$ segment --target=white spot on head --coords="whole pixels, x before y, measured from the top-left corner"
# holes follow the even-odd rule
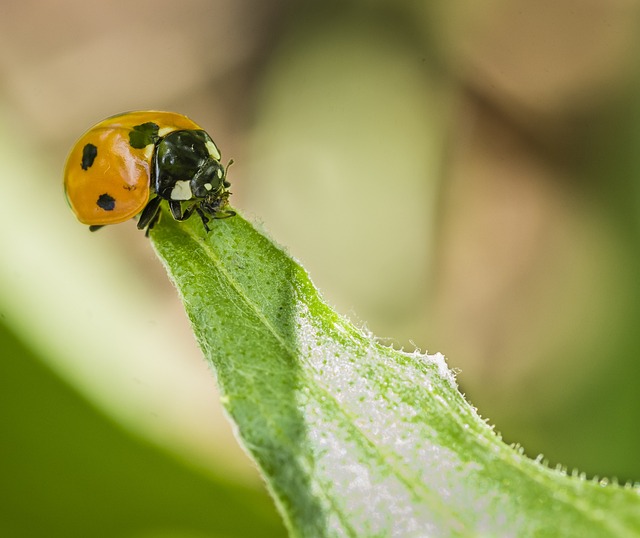
[[[170,196],[171,200],[181,200],[183,201],[192,199],[193,196],[189,180],[181,180],[176,182],[172,190]]]
[[[209,140],[205,144],[209,153],[212,158],[219,161],[221,159],[221,155],[218,149],[213,142],[214,141]]]
[[[211,183],[205,183],[204,186],[207,191],[211,191],[213,187]]]
[[[172,127],[163,127],[158,130],[158,135],[159,137],[163,137],[170,133],[171,132],[175,131],[176,129]]]
[[[218,178],[222,179],[223,177],[223,172],[221,168],[218,168],[217,170],[217,174]]]

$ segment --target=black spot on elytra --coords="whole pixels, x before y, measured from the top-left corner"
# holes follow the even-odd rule
[[[130,146],[137,149],[141,149],[150,144],[155,144],[159,138],[158,134],[159,126],[152,122],[148,122],[133,127],[129,134]]]
[[[115,207],[115,199],[107,193],[99,195],[97,202],[98,207],[106,211],[112,211]]]
[[[81,164],[82,169],[86,170],[92,166],[97,155],[97,147],[90,143],[89,143],[84,146]]]

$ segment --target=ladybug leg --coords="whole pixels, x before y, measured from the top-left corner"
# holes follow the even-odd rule
[[[141,213],[137,225],[138,229],[143,229],[147,228],[147,233],[153,226],[157,221],[159,214],[159,209],[162,198],[157,196],[150,201],[149,201]]]
[[[169,207],[172,215],[175,220],[180,221],[186,220],[190,216],[191,212],[188,210],[183,213],[182,208],[181,202],[176,200],[169,200]]]
[[[89,231],[94,232],[98,230],[104,226],[105,225],[90,225],[89,227]]]
[[[149,224],[146,229],[145,233],[145,237],[149,237],[149,232],[155,225],[158,221],[160,216],[160,211],[157,211],[155,215],[149,223]]]
[[[218,219],[223,219],[232,217],[236,215],[236,211],[229,209],[219,209],[221,210],[217,210],[213,216],[213,218]]]
[[[204,227],[207,232],[211,231],[209,227],[208,226],[209,219],[203,211],[199,206],[194,206],[196,211],[200,217],[203,223]]]
[[[204,213],[197,204],[190,205],[183,213],[182,207],[180,201],[176,201],[170,200],[169,205],[173,218],[178,221],[182,221],[186,220],[196,211],[199,215],[204,225],[206,231],[209,232],[210,230],[207,225],[209,219],[208,219]]]

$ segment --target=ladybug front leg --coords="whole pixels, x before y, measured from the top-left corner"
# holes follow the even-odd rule
[[[173,200],[169,200],[169,207],[172,215],[175,220],[179,221],[183,221],[189,218],[193,212],[194,209],[193,206],[190,207],[183,212],[182,205],[181,201]]]
[[[209,219],[204,212],[199,206],[194,206],[203,223],[203,225],[206,231],[209,232],[211,231],[209,227],[208,226]]]
[[[200,208],[197,203],[190,206],[183,212],[179,201],[170,201],[169,203],[172,214],[176,220],[182,221],[187,219],[196,211],[200,217],[203,223],[205,229],[208,233],[210,230],[207,224],[209,220],[205,214]]]
[[[192,215],[194,211],[197,211],[204,225],[206,231],[209,232],[210,230],[207,225],[209,219],[206,216],[203,211],[199,208],[197,204],[193,204],[190,206],[183,212],[181,202],[179,201],[169,200],[169,206],[170,210],[175,220],[179,221],[183,221],[187,219]]]
[[[143,229],[147,228],[147,236],[149,231],[157,221],[159,213],[159,209],[162,198],[157,196],[150,201],[149,201],[141,213],[137,225],[138,229]]]

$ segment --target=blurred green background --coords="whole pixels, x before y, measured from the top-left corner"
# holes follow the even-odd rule
[[[225,159],[232,158],[233,204],[256,221],[305,265],[331,305],[390,344],[445,353],[466,396],[509,442],[520,442],[528,453],[594,475],[640,481],[640,283],[640,66],[636,55],[640,39],[640,6],[635,0],[516,0],[413,2],[402,0],[307,2],[233,0],[45,2],[7,0],[0,7],[0,328],[2,416],[0,529],[12,536],[217,536],[282,535],[283,530],[253,466],[235,440],[175,292],[143,235],[130,222],[90,234],[66,208],[60,177],[67,151],[85,129],[107,116],[132,109],[166,109],[190,115],[214,137]]]

